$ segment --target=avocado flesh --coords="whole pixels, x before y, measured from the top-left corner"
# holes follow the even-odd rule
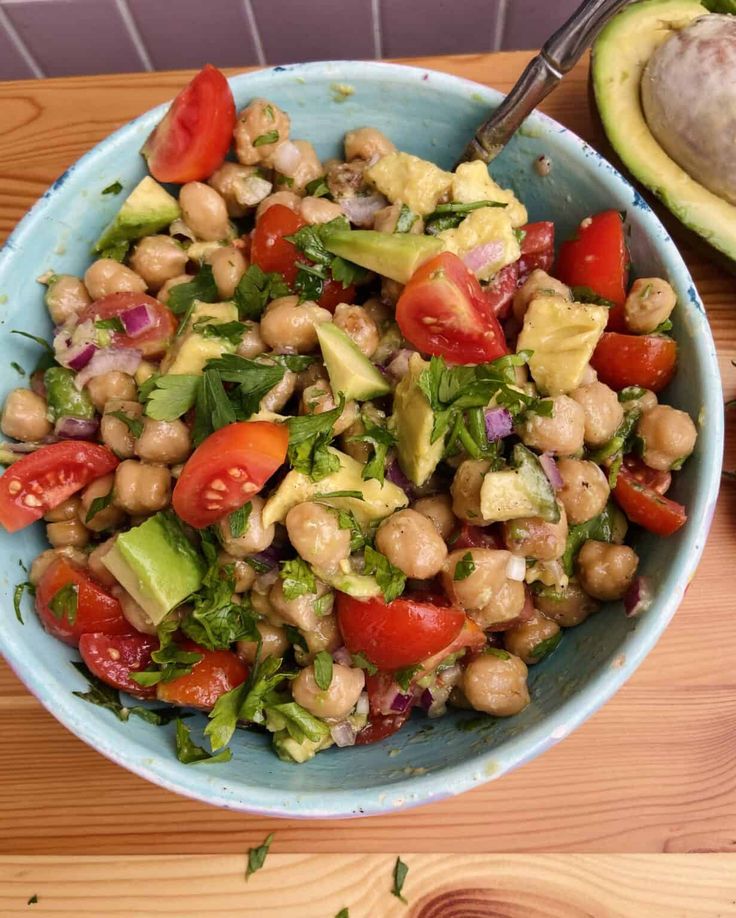
[[[238,320],[238,310],[234,303],[229,302],[215,303],[206,303],[196,300],[185,333],[176,340],[162,362],[161,369],[164,374],[189,375],[202,375],[206,364],[209,360],[220,357],[226,353],[234,353],[237,347],[225,338],[207,337],[192,330],[195,323],[208,320],[207,324],[218,325]]]
[[[161,512],[151,517],[138,526],[120,534],[111,550],[102,558],[103,563],[120,584],[142,608],[154,626],[158,626],[168,613],[200,588],[204,571],[200,557],[186,538],[176,518],[171,513]]]
[[[392,234],[369,230],[338,230],[329,234],[323,242],[328,251],[369,270],[403,284],[407,283],[416,270],[424,263],[444,250],[446,245],[439,237],[408,234]]]
[[[600,34],[593,47],[591,73],[598,110],[609,141],[622,161],[635,177],[656,194],[670,211],[685,225],[730,259],[736,261],[736,207],[714,194],[690,176],[663,150],[647,125],[640,98],[642,76],[653,51],[669,38],[674,30],[684,28],[695,19],[708,14],[708,10],[695,0],[646,0],[631,5],[615,16]]]
[[[123,204],[115,217],[105,229],[94,245],[94,251],[99,253],[124,243],[157,233],[180,216],[181,212],[177,200],[152,178],[147,175],[133,190]]]
[[[351,570],[327,571],[312,565],[312,570],[317,578],[339,591],[355,598],[364,599],[380,596],[382,591],[375,577],[370,575],[359,574]]]
[[[396,446],[400,467],[409,480],[421,487],[430,477],[441,460],[444,450],[445,436],[440,437],[432,444],[431,439],[434,422],[434,415],[427,399],[418,384],[419,377],[430,365],[414,352],[410,358],[408,371],[397,387],[394,395],[393,412],[391,425],[397,440]]]
[[[559,522],[560,513],[553,489],[538,460],[531,451],[518,443],[514,448],[512,458],[515,468],[489,472],[485,475],[481,486],[480,501],[480,509],[483,520],[488,521],[500,522],[529,517],[539,517],[549,522]]]
[[[388,394],[391,389],[390,385],[368,358],[363,354],[348,335],[342,329],[328,321],[317,326],[317,335],[333,393],[337,400],[341,392],[347,400],[365,401]]]

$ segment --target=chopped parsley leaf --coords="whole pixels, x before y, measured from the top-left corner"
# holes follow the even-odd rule
[[[176,718],[176,751],[177,759],[184,764],[208,764],[226,762],[232,758],[232,754],[229,748],[225,748],[216,754],[212,754],[192,741],[190,736],[191,730],[181,719]]]
[[[274,143],[278,141],[280,136],[278,130],[273,130],[257,136],[253,142],[253,146],[257,148],[258,147]]]
[[[365,573],[374,575],[386,602],[388,603],[400,596],[404,589],[406,580],[405,574],[391,563],[384,555],[367,545],[365,549]]]
[[[115,181],[102,190],[101,195],[117,195],[123,190],[123,186],[120,181]]]
[[[407,900],[402,893],[404,884],[409,870],[408,865],[403,862],[400,857],[397,857],[394,867],[393,876],[393,881],[392,894],[405,904],[407,904]]]
[[[248,859],[246,873],[246,880],[254,873],[263,867],[275,833],[269,833],[260,846],[248,850]]]
[[[455,581],[461,581],[466,579],[477,569],[473,559],[472,553],[468,550],[456,564],[453,579]]]
[[[315,683],[323,691],[327,691],[332,683],[333,675],[333,662],[332,655],[327,651],[320,651],[315,657],[313,662]]]

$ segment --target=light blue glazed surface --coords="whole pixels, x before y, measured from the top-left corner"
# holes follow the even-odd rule
[[[468,732],[457,729],[470,715],[458,712],[434,722],[416,714],[401,733],[376,746],[328,751],[302,767],[280,763],[263,737],[239,730],[229,764],[184,767],[173,753],[173,726],[157,728],[136,719],[126,723],[70,694],[86,685],[70,664],[74,652],[44,633],[28,603],[23,627],[15,619],[12,602],[13,585],[24,578],[18,560],[28,564],[46,545],[40,524],[13,536],[0,535],[1,573],[0,650],[26,685],[67,728],[109,758],[164,787],[225,807],[292,817],[343,817],[392,811],[455,794],[495,778],[528,761],[570,733],[615,693],[650,651],[675,612],[700,558],[719,487],[723,429],[722,395],[713,340],[692,279],[668,234],[635,190],[589,146],[549,118],[535,114],[493,166],[493,175],[503,185],[510,184],[528,207],[531,220],[554,219],[559,240],[565,238],[585,215],[610,207],[624,211],[636,273],[668,277],[680,297],[673,330],[680,344],[680,369],[666,399],[700,421],[697,451],[677,477],[672,496],[688,505],[689,521],[683,531],[666,541],[643,535],[636,543],[643,570],[656,584],[656,602],[638,621],[627,620],[616,603],[569,632],[552,658],[530,670],[531,704],[520,716]],[[338,155],[345,130],[367,124],[383,129],[399,147],[450,168],[477,124],[501,98],[496,91],[450,76],[392,65],[340,62],[277,68],[234,78],[231,82],[239,108],[254,96],[267,96],[291,114],[293,136],[311,139],[322,158]],[[20,224],[0,256],[0,396],[21,382],[9,361],[32,368],[38,356],[33,344],[9,333],[16,328],[45,336],[51,329],[35,278],[47,270],[81,274],[89,262],[89,246],[119,206],[120,198],[99,193],[117,179],[129,190],[145,173],[138,149],[165,109],[161,106],[110,136],[59,179]],[[542,179],[533,168],[533,160],[543,152],[552,158],[552,174]],[[355,89],[347,98],[336,91],[336,83]],[[206,721],[200,716],[189,721],[197,734]]]

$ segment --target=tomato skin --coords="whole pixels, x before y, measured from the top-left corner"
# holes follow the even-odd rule
[[[175,98],[165,116],[148,138],[141,151],[145,158],[151,175],[159,181],[181,184],[207,179],[222,163],[230,146],[236,119],[235,103],[227,79],[217,68],[207,64]]]
[[[534,269],[540,269],[548,272],[552,267],[554,260],[554,223],[547,221],[525,224],[520,229],[525,235],[520,245],[521,255],[518,264],[519,277],[522,282]]]
[[[60,556],[45,571],[36,588],[35,604],[38,615],[46,631],[65,643],[76,647],[82,634],[99,633],[109,635],[129,634],[134,630],[123,615],[119,601],[111,595],[85,571]],[[51,602],[58,591],[69,584],[77,586],[77,607],[75,620],[71,624],[65,615],[58,619],[51,608]]]
[[[490,362],[508,352],[503,331],[475,276],[455,254],[443,252],[419,267],[406,285],[399,298],[396,308],[396,320],[404,337],[421,352],[443,357],[454,363],[467,364]]]
[[[620,469],[613,494],[615,500],[631,522],[638,524],[649,531],[662,536],[670,535],[680,529],[687,520],[687,514],[684,506],[659,494],[654,490],[645,486],[625,466]]]
[[[556,277],[570,286],[585,286],[616,305],[609,313],[608,328],[614,331],[625,331],[623,305],[626,298],[626,286],[628,277],[629,259],[624,234],[623,220],[619,211],[609,210],[597,214],[580,224],[575,238],[561,244],[555,272]]]
[[[353,284],[343,288],[342,283],[329,278],[324,284],[322,293],[317,300],[318,305],[333,313],[340,303],[352,304],[356,296],[356,288]]]
[[[197,448],[187,461],[176,484],[172,497],[173,508],[179,517],[193,527],[202,529],[243,505],[260,490],[273,473],[283,464],[288,444],[288,430],[285,425],[262,421],[235,422],[216,431]],[[217,479],[225,487],[215,491],[209,486]]]
[[[150,654],[159,647],[158,637],[139,633],[116,635],[95,632],[82,634],[79,640],[79,651],[82,659],[91,672],[107,684],[140,698],[154,698],[156,693],[155,686],[142,686],[130,678],[130,673],[147,669],[152,663]]]
[[[208,650],[191,641],[178,642],[183,649],[202,654],[204,658],[193,665],[191,673],[165,683],[158,683],[156,694],[158,700],[187,707],[194,707],[205,710],[210,710],[221,695],[243,683],[247,679],[249,671],[247,665],[235,654],[228,650]]]
[[[397,599],[388,604],[378,597],[362,601],[338,592],[337,597],[338,624],[346,646],[353,653],[362,652],[375,665],[384,670],[393,670],[422,662],[450,644],[460,632],[466,619],[464,612],[450,607],[442,607],[409,599]]]
[[[515,262],[501,269],[487,286],[482,288],[483,295],[498,320],[502,321],[509,315],[511,308],[514,293],[517,288],[517,284],[519,277],[519,263]]]
[[[660,495],[666,494],[671,484],[672,476],[669,471],[657,470],[652,469],[645,465],[639,457],[632,454],[625,457],[623,463],[625,467],[634,478],[642,485]]]
[[[83,441],[61,441],[41,448],[24,456],[9,467],[0,477],[0,524],[9,532],[15,532],[34,522],[94,480],[107,474],[115,469],[120,460],[106,447]]]
[[[664,336],[648,335],[630,335],[613,332],[604,332],[591,358],[591,364],[598,374],[600,380],[617,391],[629,386],[638,386],[658,392],[665,388],[675,375],[677,364],[677,343],[672,339]]]
[[[112,318],[136,306],[147,305],[156,319],[149,330],[133,338],[117,331],[112,334],[112,342],[113,346],[138,349],[144,357],[153,357],[162,356],[171,343],[178,324],[174,314],[163,304],[154,298],[145,294],[128,292],[120,292],[103,297],[93,302],[80,313],[79,322]]]
[[[392,673],[386,672],[379,672],[372,675],[366,675],[366,689],[369,700],[369,711],[368,722],[358,733],[356,740],[356,745],[368,745],[379,741],[398,732],[411,715],[411,706],[407,706],[406,711],[383,713],[389,703],[389,696],[401,690],[395,682]]]

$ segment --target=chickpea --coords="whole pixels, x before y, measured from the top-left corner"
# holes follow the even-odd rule
[[[644,443],[642,458],[645,464],[653,469],[663,470],[677,469],[693,452],[697,438],[697,430],[690,416],[685,412],[666,405],[658,405],[641,416],[637,424],[637,433]]]
[[[262,411],[278,412],[284,407],[294,393],[296,385],[296,374],[287,369],[280,382],[264,395],[259,404],[259,409]]]
[[[188,260],[187,254],[183,247],[173,238],[167,235],[153,235],[142,238],[136,245],[129,259],[130,266],[145,282],[150,290],[157,291],[162,287],[165,282],[179,276],[184,270]]]
[[[319,380],[312,385],[303,390],[300,410],[301,414],[318,414],[333,410],[337,406],[329,383],[325,380]],[[334,434],[339,435],[352,426],[358,418],[359,410],[356,401],[347,401],[340,415],[333,425]]]
[[[294,652],[298,665],[305,666],[313,662],[315,656],[322,651],[326,651],[331,654],[344,643],[337,623],[337,617],[333,612],[319,616],[316,629],[310,631],[306,631],[302,635],[307,645],[307,651],[295,645]]]
[[[29,573],[29,580],[32,585],[37,586],[40,580],[43,575],[53,562],[60,558],[65,558],[79,568],[84,568],[87,563],[87,557],[85,553],[72,546],[64,546],[45,550],[33,560]]]
[[[655,408],[658,404],[657,394],[647,389],[642,389],[642,394],[634,398],[628,399],[622,403],[625,414],[637,409],[643,414]]]
[[[240,249],[231,245],[218,248],[209,256],[208,261],[212,268],[214,280],[217,287],[219,296],[224,300],[228,300],[232,298],[238,283],[247,270],[248,264]]]
[[[598,603],[583,590],[576,579],[571,578],[565,588],[560,590],[544,589],[535,596],[535,606],[547,617],[562,627],[572,627],[578,625],[599,608]]]
[[[469,662],[463,673],[462,692],[474,709],[498,717],[510,716],[518,713],[529,704],[530,698],[527,683],[527,668],[523,660],[513,655],[506,658],[492,654],[482,654]]]
[[[266,351],[266,346],[261,336],[259,323],[254,322],[247,322],[245,331],[238,345],[236,353],[240,356],[251,359],[258,356]]]
[[[169,300],[169,296],[172,289],[180,284],[191,282],[193,278],[192,275],[185,274],[181,274],[164,282],[164,283],[157,293],[157,299],[164,304],[168,304]]]
[[[581,548],[576,561],[579,582],[587,594],[601,601],[610,601],[622,598],[634,578],[638,564],[638,556],[629,546],[612,544],[588,539]]]
[[[240,594],[247,592],[253,587],[256,579],[256,573],[252,566],[242,559],[233,557],[223,549],[218,554],[218,560],[221,567],[228,565],[232,566],[234,577],[234,592]]]
[[[268,209],[275,204],[279,204],[287,207],[296,213],[300,213],[300,210],[302,198],[298,195],[290,191],[277,191],[265,198],[258,206],[256,213],[256,221],[259,220]]]
[[[236,652],[238,656],[251,666],[268,657],[283,657],[290,645],[283,628],[264,621],[260,621],[255,624],[260,636],[260,642],[241,640],[236,643]]]
[[[182,186],[179,196],[179,201],[182,211],[183,219],[198,239],[206,241],[216,241],[228,238],[232,232],[224,199],[211,186],[198,182],[190,182]]]
[[[263,551],[272,544],[275,534],[275,528],[274,524],[264,527],[262,520],[262,511],[264,504],[264,499],[258,495],[254,495],[250,500],[251,509],[249,513],[245,530],[241,536],[233,537],[228,516],[222,519],[217,523],[223,548],[234,558],[244,558],[250,555]]]
[[[571,455],[577,453],[583,448],[585,425],[585,413],[580,404],[566,395],[559,395],[543,401],[553,403],[552,415],[548,417],[536,414],[531,414],[520,427],[519,434],[524,444],[541,452],[550,452],[557,455]]]
[[[79,498],[75,496],[68,499],[46,513],[43,518],[45,522],[60,522],[66,520],[77,518],[80,504]]]
[[[271,622],[275,624],[289,624],[299,628],[303,633],[316,631],[319,625],[320,616],[315,609],[315,602],[330,592],[330,587],[318,580],[316,584],[316,592],[299,596],[293,599],[287,599],[283,591],[283,581],[279,578],[268,591],[268,600],[270,607],[268,615]]]
[[[380,524],[376,536],[376,547],[394,565],[409,577],[416,579],[428,579],[439,573],[447,557],[447,548],[431,520],[415,510],[405,509],[394,513]]]
[[[268,196],[274,185],[260,174],[257,167],[226,161],[207,180],[207,184],[214,188],[225,201],[229,217],[238,218],[245,216],[250,208],[258,204]]]
[[[624,417],[624,410],[618,399],[616,392],[602,382],[595,381],[588,384],[580,386],[570,393],[570,397],[576,401],[584,410],[584,440],[586,445],[592,448],[602,447],[614,436]]]
[[[124,518],[124,513],[112,503],[95,513],[88,521],[87,516],[91,510],[93,501],[98,498],[108,497],[113,487],[114,481],[114,474],[110,473],[93,481],[83,490],[77,513],[79,521],[93,532],[101,532],[107,529],[117,528],[122,522]]]
[[[389,138],[378,129],[371,127],[362,127],[346,132],[344,140],[345,160],[361,159],[368,161],[375,160],[396,151],[396,147]]]
[[[112,588],[111,592],[120,603],[123,615],[131,626],[138,631],[145,634],[153,635],[157,635],[157,629],[146,612],[126,590],[118,585]]]
[[[104,443],[120,458],[125,459],[132,458],[135,453],[135,439],[128,425],[118,417],[112,415],[120,411],[131,419],[138,419],[142,417],[143,407],[139,402],[122,399],[114,398],[105,402],[104,411],[100,425],[101,436]]]
[[[335,721],[344,720],[354,708],[365,686],[365,675],[363,670],[334,663],[331,683],[326,690],[320,689],[315,678],[314,667],[311,665],[301,670],[291,685],[292,694],[295,701],[315,716]]]
[[[163,509],[169,504],[171,485],[171,473],[167,467],[129,459],[120,463],[115,471],[114,494],[114,504],[130,515],[148,515]]]
[[[385,329],[393,323],[393,311],[377,297],[371,297],[363,303],[363,308],[365,312],[375,323],[381,334],[385,331]]]
[[[533,655],[536,648],[543,642],[555,637],[560,631],[560,626],[535,609],[531,617],[527,620],[518,624],[504,632],[504,646],[506,650],[523,660],[525,664],[530,665],[538,662],[544,657]]]
[[[4,404],[0,426],[3,434],[9,437],[26,442],[38,441],[52,432],[53,426],[47,416],[47,404],[45,399],[31,390],[22,388],[15,388],[9,393]]]
[[[316,349],[318,343],[316,325],[330,321],[332,317],[328,310],[324,309],[313,302],[307,301],[300,304],[297,296],[285,296],[272,301],[261,318],[260,329],[263,341],[274,350],[292,349],[298,353],[308,353]]]
[[[502,524],[505,545],[513,554],[541,561],[553,561],[561,558],[565,551],[568,532],[568,522],[564,506],[560,506],[560,520],[554,524],[537,517],[527,517],[508,521]]]
[[[290,542],[302,558],[309,563],[329,571],[336,569],[340,562],[346,559],[350,554],[351,531],[339,527],[337,515],[333,510],[319,503],[305,502],[295,506],[286,514],[285,523]]]
[[[161,421],[146,417],[143,420],[143,431],[137,439],[135,446],[135,454],[143,460],[154,463],[162,463],[171,465],[183,462],[187,459],[192,449],[192,443],[189,428],[182,420],[166,421]]]
[[[399,219],[404,205],[399,201],[378,210],[374,215],[373,222],[373,229],[377,231],[392,234],[396,231]],[[408,231],[411,234],[415,234],[419,235],[423,234],[425,225],[421,216],[415,214],[413,222]]]
[[[625,320],[628,328],[633,334],[649,334],[669,318],[676,305],[677,297],[673,288],[666,280],[659,278],[639,278],[633,282],[624,305]]]
[[[290,122],[289,116],[277,106],[265,99],[256,98],[239,113],[234,132],[235,150],[238,161],[245,165],[255,165],[261,162],[268,163],[278,144],[289,138]],[[263,137],[275,133],[274,140],[270,143],[263,143]],[[259,145],[255,145],[260,140]]]
[[[442,582],[447,596],[453,604],[457,604],[466,609],[470,617],[484,630],[517,618],[524,606],[526,599],[524,586],[522,582],[509,580],[505,572],[512,554],[508,551],[478,548],[455,550],[448,555],[442,573]],[[462,579],[456,580],[458,563],[467,564],[469,559],[474,568]]]
[[[572,294],[570,288],[541,269],[537,268],[531,272],[526,281],[515,292],[513,298],[513,315],[520,324],[523,320],[530,302],[537,297],[546,296],[559,296],[568,301],[572,301]]]
[[[138,389],[132,376],[118,371],[112,371],[90,379],[86,386],[87,391],[97,411],[103,412],[107,403],[114,398],[126,401],[137,402]]]
[[[51,281],[45,295],[45,302],[54,325],[62,325],[68,320],[77,316],[92,300],[84,284],[80,278],[70,275],[57,275]]]
[[[117,538],[117,534],[94,547],[87,558],[89,571],[100,584],[109,588],[117,585],[117,580],[110,572],[103,562],[104,558],[113,546]]]
[[[451,537],[457,526],[457,521],[452,510],[452,501],[449,495],[443,494],[419,499],[413,505],[414,510],[428,518],[432,523],[442,539],[446,542]]]
[[[469,459],[462,462],[456,471],[450,490],[452,498],[452,507],[454,515],[460,519],[479,525],[483,525],[480,507],[480,493],[483,479],[490,467],[490,462],[483,460],[475,460]]]
[[[324,198],[319,198],[310,196],[306,196],[301,201],[301,205],[300,209],[302,218],[309,224],[313,225],[326,223],[344,215],[339,205]]]
[[[380,338],[379,330],[375,322],[367,312],[361,306],[342,303],[336,307],[333,318],[334,324],[348,335],[362,353],[369,358],[376,352]]]
[[[605,507],[610,494],[610,489],[607,478],[601,468],[592,461],[563,458],[558,461],[558,468],[563,484],[557,495],[565,510],[570,525],[579,525],[599,515]]]
[[[46,533],[47,539],[52,546],[56,548],[68,546],[76,548],[83,548],[89,543],[89,531],[79,519],[70,519],[58,522],[48,523],[46,527]]]
[[[102,258],[94,262],[86,271],[84,277],[84,284],[92,299],[96,300],[113,293],[124,292],[144,293],[147,287],[146,281],[134,271],[114,259]]]

